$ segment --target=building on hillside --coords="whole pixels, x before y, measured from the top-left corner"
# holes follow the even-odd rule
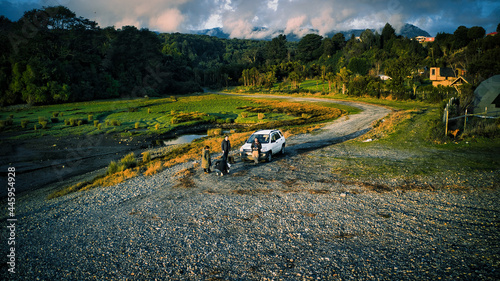
[[[457,69],[454,71],[450,68],[430,67],[430,80],[432,81],[432,85],[436,87],[436,86],[440,85],[445,86],[454,86],[456,87],[464,83],[468,83],[464,77],[467,71],[461,69]]]
[[[416,39],[414,40],[416,40],[420,43],[430,42],[434,42],[435,38],[435,37],[418,36],[414,38]]]
[[[500,75],[496,75],[482,82],[477,88],[474,92],[474,114],[482,114],[490,116],[500,116]]]

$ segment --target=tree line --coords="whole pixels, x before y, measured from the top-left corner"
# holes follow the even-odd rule
[[[444,95],[455,89],[437,88],[428,85],[428,68],[433,67],[459,68],[467,70],[468,81],[474,85],[500,72],[500,36],[485,36],[484,28],[459,26],[453,34],[438,33],[434,41],[422,44],[414,40],[396,35],[394,28],[387,23],[380,33],[366,29],[359,38],[346,38],[340,32],[328,38],[315,34],[308,34],[297,42],[289,42],[285,35],[280,35],[269,41],[234,39],[222,39],[205,35],[157,33],[129,26],[118,29],[111,27],[101,28],[94,22],[80,17],[65,7],[59,6],[28,11],[17,23],[0,16],[0,105],[6,105],[19,103],[42,104],[124,97],[157,96],[192,93],[207,87],[216,88],[239,85],[259,90],[274,87],[277,83],[281,91],[299,92],[302,81],[309,79],[320,79],[328,83],[328,88],[324,91],[359,96],[366,95],[381,97],[390,95],[398,99],[418,98],[433,101],[440,101]],[[392,80],[382,81],[379,74],[389,75]]]

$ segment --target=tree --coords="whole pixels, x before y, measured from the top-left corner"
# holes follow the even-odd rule
[[[475,40],[480,39],[484,37],[486,33],[484,28],[479,26],[475,26],[473,27],[472,27],[468,30],[467,35],[470,40]]]
[[[299,42],[297,46],[298,56],[297,54],[297,58],[305,62],[309,62],[317,59],[321,56],[322,52],[321,45],[322,47],[322,36],[315,34],[308,34],[302,38]]]
[[[266,58],[271,64],[278,63],[286,59],[288,51],[287,50],[286,46],[287,40],[285,35],[280,34],[279,36],[274,38],[269,42],[266,45]]]
[[[344,67],[340,69],[339,73],[337,73],[337,76],[339,80],[342,84],[342,94],[345,94],[346,92],[346,83],[350,82],[349,81],[349,78],[351,74],[351,72],[345,67]]]
[[[395,30],[389,23],[388,24],[387,22],[382,31],[381,38],[381,48],[385,48],[389,45],[389,41],[396,37]]]
[[[470,39],[468,36],[469,29],[467,27],[463,26],[459,26],[455,31],[453,34],[454,38],[453,39],[453,48],[455,49],[459,49],[464,47],[468,45],[470,41]]]

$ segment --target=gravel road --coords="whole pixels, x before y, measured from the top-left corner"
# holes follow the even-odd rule
[[[435,280],[500,280],[500,194],[498,188],[489,189],[389,190],[382,192],[361,184],[339,182],[327,167],[323,168],[318,156],[333,156],[343,141],[354,138],[369,130],[370,124],[388,113],[388,109],[364,104],[355,104],[364,109],[362,113],[332,122],[319,132],[289,138],[286,154],[275,158],[273,162],[256,165],[238,162],[232,166],[230,174],[223,177],[204,173],[192,163],[181,164],[151,177],[139,176],[116,186],[75,193],[52,200],[44,200],[48,192],[45,188],[22,194],[16,201],[15,274],[9,274],[5,255],[1,275],[13,280]],[[11,233],[2,231],[2,253],[8,253],[7,238]]]

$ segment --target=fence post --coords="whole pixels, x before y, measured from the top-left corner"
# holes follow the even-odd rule
[[[464,128],[464,132],[462,133],[465,133],[467,121],[467,108],[465,111],[465,115]]]
[[[446,119],[445,132],[445,136],[447,136],[448,126],[448,118],[449,112],[447,108],[446,111]]]

